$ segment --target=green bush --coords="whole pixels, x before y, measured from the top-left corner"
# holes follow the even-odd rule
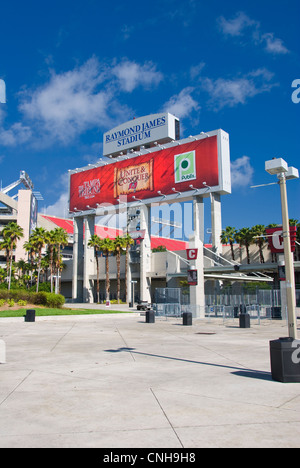
[[[12,291],[4,290],[0,290],[0,307],[4,305],[6,301],[11,308],[17,302],[21,306],[29,304],[46,306],[53,308],[61,308],[65,301],[65,297],[62,295],[43,291],[35,292],[19,289],[21,290],[10,290]]]
[[[43,283],[39,283],[39,292],[50,292],[51,290],[51,286],[50,282],[41,282]],[[32,292],[36,292],[36,285],[34,285],[28,289]]]
[[[47,295],[46,305],[52,308],[61,308],[62,306],[65,302],[65,298],[64,296],[60,294],[50,293],[46,293]]]
[[[24,301],[29,302],[30,296],[30,292],[25,289],[13,289],[8,292],[9,298],[15,300],[13,301],[17,302],[21,300]]]
[[[5,300],[9,299],[9,291],[7,290],[0,290],[0,299],[4,299]]]
[[[27,301],[23,300],[19,300],[17,304],[20,306],[26,306],[27,305]]]
[[[45,292],[31,292],[30,295],[30,302],[35,305],[46,305],[47,303],[47,293]]]

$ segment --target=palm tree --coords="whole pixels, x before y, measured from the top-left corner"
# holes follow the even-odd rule
[[[266,240],[265,236],[266,234],[266,228],[264,225],[260,225],[260,224],[252,227],[254,241],[258,246],[259,247],[260,261],[261,263],[265,263],[263,252],[263,246]]]
[[[53,291],[53,285],[54,265],[54,251],[56,244],[56,235],[55,230],[51,230],[46,233],[46,240],[48,247],[49,257],[50,277],[50,289],[52,293]]]
[[[8,239],[4,239],[1,243],[0,241],[0,251],[3,250],[5,250],[6,254],[6,272],[7,282],[8,284],[9,270],[10,250],[10,242]]]
[[[40,275],[41,267],[42,253],[42,249],[45,247],[47,238],[47,232],[44,228],[40,227],[37,227],[32,233],[30,237],[30,241],[33,248],[36,253],[37,253],[38,257],[38,274],[37,279],[36,292],[38,292],[39,286]]]
[[[30,267],[29,269],[30,273],[30,277],[31,287],[32,285],[32,281],[34,265],[34,258],[35,252],[34,247],[30,239],[29,241],[25,241],[23,245],[24,249],[28,252],[28,258]]]
[[[23,228],[20,226],[15,222],[10,222],[3,228],[2,233],[4,240],[7,240],[10,244],[9,252],[10,264],[10,270],[9,277],[8,288],[10,291],[11,282],[12,266],[13,250],[15,249],[17,240],[21,239],[23,236]]]
[[[128,265],[129,257],[129,253],[130,247],[133,243],[134,245],[134,240],[128,233],[123,237],[124,241],[124,244],[126,249],[125,266],[125,293],[126,301],[128,304],[128,299],[127,280]]]
[[[101,240],[99,236],[95,234],[93,235],[92,235],[88,243],[88,246],[94,248],[94,253],[96,261],[97,271],[97,303],[100,303],[100,293],[99,274],[99,260],[98,253],[101,249]]]
[[[105,239],[101,239],[100,245],[100,249],[105,257],[106,273],[106,301],[109,301],[110,293],[110,288],[109,267],[109,255],[113,250],[113,242],[112,240],[108,238],[103,238]]]
[[[61,287],[61,282],[59,273],[62,269],[61,258],[61,247],[68,245],[68,234],[66,230],[62,228],[57,228],[54,230],[55,244],[57,248],[57,262],[56,266],[59,279],[58,286],[58,293],[60,293]]]
[[[252,229],[248,228],[243,228],[239,230],[236,235],[236,240],[239,242],[240,246],[245,246],[247,254],[247,263],[250,264],[250,254],[249,250],[250,246],[253,241],[253,233]]]
[[[120,302],[120,272],[121,254],[122,250],[126,250],[126,246],[124,237],[117,236],[113,241],[114,254],[116,255],[117,265],[117,297],[118,305]]]
[[[233,227],[228,226],[224,229],[226,230],[223,230],[220,238],[222,243],[227,244],[229,243],[231,247],[232,260],[235,261],[235,257],[234,252],[233,245],[236,239],[235,238],[235,237],[237,233],[236,229]]]

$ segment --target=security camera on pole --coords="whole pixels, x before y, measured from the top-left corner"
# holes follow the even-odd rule
[[[277,175],[280,187],[283,231],[284,255],[286,275],[286,294],[288,314],[288,337],[270,342],[271,364],[272,376],[274,380],[285,382],[300,382],[300,361],[297,357],[297,350],[300,345],[300,341],[297,340],[297,323],[296,310],[295,287],[295,280],[293,260],[293,256],[291,248],[291,244],[289,220],[286,184],[286,180],[299,178],[298,170],[292,167],[288,167],[286,161],[280,158],[276,158],[265,162],[265,168],[268,173],[272,175]]]

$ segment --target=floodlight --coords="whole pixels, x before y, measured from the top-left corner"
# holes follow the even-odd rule
[[[288,171],[288,165],[286,161],[281,158],[275,158],[273,159],[265,162],[265,171],[272,175],[276,175],[282,173],[287,173]]]
[[[286,174],[286,180],[297,179],[299,178],[299,172],[297,168],[293,167],[288,167],[288,170]]]
[[[182,193],[178,191],[174,188],[172,188],[172,191],[176,193],[180,194]]]

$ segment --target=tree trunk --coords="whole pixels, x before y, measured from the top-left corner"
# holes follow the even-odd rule
[[[97,273],[97,302],[99,305],[100,301],[100,294],[99,277],[99,260],[97,255],[96,257]]]
[[[120,257],[121,255],[119,250],[117,253],[116,261],[117,259],[117,299],[118,305],[120,302]]]
[[[231,248],[232,260],[235,261],[235,257],[234,252],[233,244],[231,241],[230,244]]]
[[[106,267],[106,301],[109,301],[110,289],[109,269],[109,258],[107,253],[106,255],[106,261],[105,259]]]

